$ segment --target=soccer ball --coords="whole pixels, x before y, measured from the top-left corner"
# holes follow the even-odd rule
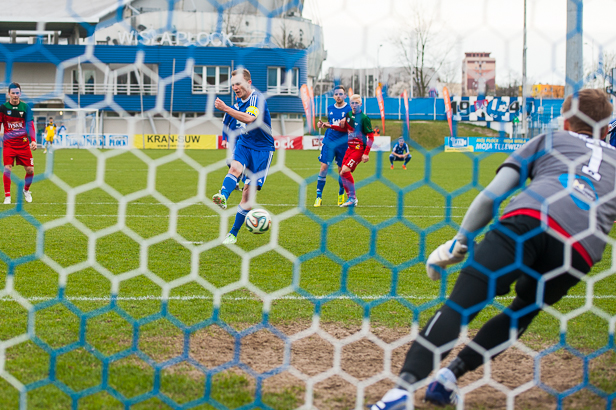
[[[262,209],[254,209],[249,211],[246,217],[245,223],[248,230],[252,233],[257,234],[261,234],[267,232],[270,228],[272,223],[270,214],[266,210]]]

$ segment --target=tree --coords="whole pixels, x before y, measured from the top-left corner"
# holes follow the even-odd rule
[[[586,62],[584,71],[586,80],[583,88],[600,88],[604,89],[608,86],[612,84],[611,80],[613,68],[616,68],[616,51],[609,50],[602,53],[597,61],[587,62]]]
[[[521,89],[522,83],[521,76],[509,70],[508,79],[505,84],[500,84],[496,85],[495,95],[498,97],[504,96],[515,97],[521,96]]]
[[[449,55],[453,49],[455,43],[447,40],[435,26],[433,17],[428,17],[426,12],[420,8],[416,8],[412,17],[412,26],[393,40],[399,53],[403,65],[412,79],[414,95],[420,97],[426,96],[432,84],[441,79],[438,74],[447,67],[447,77],[452,76],[449,68],[456,65],[448,61]],[[411,44],[409,47],[409,39]]]

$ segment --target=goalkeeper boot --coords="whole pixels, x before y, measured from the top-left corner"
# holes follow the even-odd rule
[[[314,207],[320,207],[322,204],[322,199],[321,197],[317,197],[315,200],[314,205]]]
[[[358,201],[357,198],[349,198],[348,200],[341,205],[339,206],[342,207],[355,207],[358,205]]]
[[[28,190],[24,190],[23,192],[25,201],[29,203],[33,202],[32,201],[32,196],[30,191]]]
[[[340,206],[345,202],[345,194],[343,193],[344,194],[339,194],[338,197],[337,205]]]
[[[228,233],[226,237],[223,241],[222,244],[235,244],[237,241],[237,237],[231,233]]]
[[[215,194],[212,199],[214,203],[220,206],[220,208],[225,209],[227,209],[227,198],[219,192],[220,193]]]
[[[407,402],[409,398],[409,395],[407,391],[399,388],[395,388],[388,391],[382,399],[368,408],[371,410],[407,410]]]
[[[5,196],[4,203],[5,204],[11,204],[11,197],[9,196]]]
[[[458,400],[456,378],[452,371],[447,368],[443,368],[437,373],[436,378],[428,387],[425,394],[425,400],[432,403],[443,406],[451,404],[457,404]]]

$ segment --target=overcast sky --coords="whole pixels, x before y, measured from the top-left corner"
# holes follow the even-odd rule
[[[521,79],[522,67],[523,20],[523,0],[465,0],[305,0],[304,16],[323,26],[328,57],[323,67],[372,67],[379,66],[400,66],[400,50],[389,40],[409,30],[413,23],[413,10],[422,10],[421,15],[434,20],[434,28],[452,49],[449,55],[451,60],[456,62],[456,72],[460,72],[460,64],[465,52],[491,52],[496,59],[497,84],[506,84],[510,72]],[[527,0],[528,49],[527,60],[527,70],[530,81],[535,82],[565,84],[566,0]],[[585,0],[583,14],[584,36],[584,59],[589,65],[592,58],[597,61],[601,46],[606,51],[616,52],[616,27],[613,22],[616,15],[616,0]],[[461,81],[458,73],[456,80]]]

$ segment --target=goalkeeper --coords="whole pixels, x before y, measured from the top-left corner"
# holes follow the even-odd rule
[[[515,152],[500,166],[494,179],[475,199],[466,213],[459,232],[454,238],[437,248],[428,258],[426,268],[430,279],[439,280],[445,266],[461,262],[468,250],[469,260],[462,270],[448,299],[429,321],[409,350],[402,368],[398,386],[387,393],[371,410],[400,410],[407,407],[407,400],[414,396],[408,393],[416,390],[454,346],[462,326],[468,324],[495,296],[508,294],[515,281],[515,298],[509,307],[485,323],[474,338],[447,367],[439,370],[426,392],[426,400],[441,405],[457,403],[457,379],[484,364],[484,358],[493,358],[513,344],[524,332],[543,306],[556,303],[601,259],[608,235],[616,218],[616,199],[612,196],[616,182],[616,149],[604,141],[593,140],[593,127],[574,114],[569,115],[573,101],[570,95],[563,104],[564,130],[541,135],[531,140]],[[606,124],[600,130],[601,140],[606,137],[612,106],[602,90],[580,90],[577,110],[599,125]],[[523,189],[504,209],[503,214],[481,242],[475,245],[472,239],[489,223],[502,201],[519,188]],[[525,186],[528,177],[531,183]]]

